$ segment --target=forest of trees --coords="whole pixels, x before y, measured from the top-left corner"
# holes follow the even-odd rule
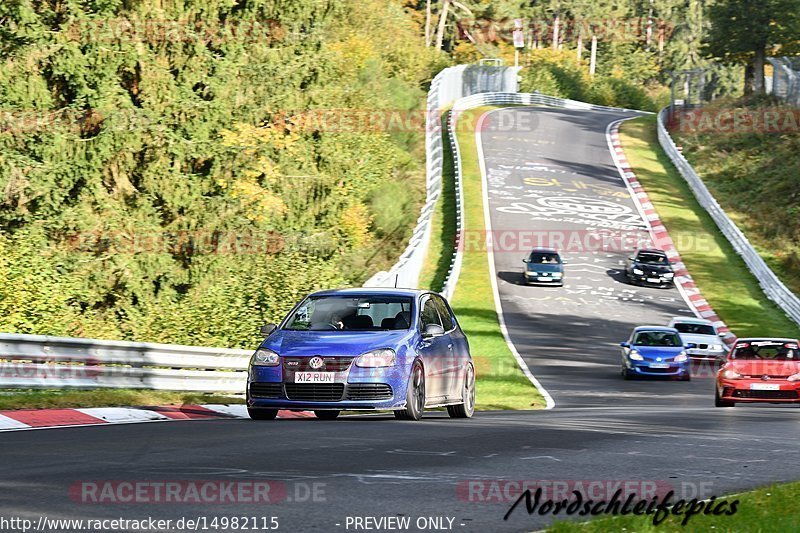
[[[710,66],[722,90],[739,90],[742,67],[759,61],[757,50],[773,52],[792,36],[782,30],[723,49],[710,32],[742,22],[719,0],[715,11],[703,0],[3,0],[0,4],[0,306],[0,331],[226,346],[248,346],[259,323],[277,320],[301,295],[316,288],[360,284],[374,272],[390,266],[404,247],[425,194],[422,113],[428,82],[443,66],[486,58],[515,59],[511,38],[514,18],[524,19],[523,89],[614,105],[654,109],[663,101],[669,71]],[[353,111],[406,118],[418,128],[365,128]],[[711,55],[735,65],[736,69],[714,66]]]

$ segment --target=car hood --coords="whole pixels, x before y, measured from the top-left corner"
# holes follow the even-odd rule
[[[680,333],[680,337],[685,343],[706,344],[724,344],[721,338],[713,335],[691,334]]]
[[[368,351],[381,348],[391,348],[395,349],[406,342],[414,333],[410,330],[384,331],[298,331],[278,330],[264,340],[261,346],[272,350],[282,356],[356,356]]]
[[[667,265],[659,265],[649,264],[634,262],[633,266],[644,270],[652,272],[665,273],[672,272],[671,266]]]
[[[527,266],[527,271],[538,272],[562,272],[563,268],[561,264],[533,264],[529,263]]]
[[[664,358],[672,358],[676,356],[685,349],[682,347],[665,347],[643,346],[634,346],[633,348],[646,359],[650,359],[654,360],[659,357]]]
[[[731,360],[723,367],[723,371],[730,369],[743,375],[758,376],[768,375],[771,376],[780,376],[787,377],[796,373],[800,373],[800,361],[790,361],[786,360],[780,361],[754,360]]]

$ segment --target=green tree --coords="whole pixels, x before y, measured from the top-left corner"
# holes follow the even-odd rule
[[[800,39],[800,7],[797,0],[718,0],[707,9],[711,25],[705,41],[707,54],[730,64],[745,65],[745,93],[763,93],[765,89],[764,76],[764,67],[767,56],[778,53],[786,53],[797,46]]]

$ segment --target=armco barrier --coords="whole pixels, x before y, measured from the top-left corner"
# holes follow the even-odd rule
[[[785,286],[768,266],[756,251],[745,236],[723,210],[691,166],[677,148],[666,127],[665,122],[670,111],[669,107],[662,110],[658,116],[658,137],[662,147],[688,184],[701,206],[707,211],[721,231],[736,251],[742,258],[759,283],[766,295],[780,307],[791,319],[800,324],[800,299]]]
[[[503,67],[476,65],[460,65],[442,70],[433,80],[428,94],[426,106],[426,200],[408,245],[396,263],[388,272],[384,271],[376,273],[363,285],[369,287],[389,287],[393,286],[413,288],[417,287],[430,240],[431,224],[435,206],[442,189],[443,141],[442,137],[441,118],[443,111],[456,100],[464,96],[487,91],[501,91],[516,92],[519,67]]]
[[[119,388],[207,392],[243,393],[246,386],[246,371],[252,351],[147,343],[0,333],[0,389],[86,389]]]

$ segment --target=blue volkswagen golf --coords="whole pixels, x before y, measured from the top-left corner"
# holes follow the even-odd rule
[[[422,290],[355,288],[317,292],[305,297],[279,324],[261,327],[266,338],[251,358],[247,388],[247,406],[250,417],[259,420],[275,419],[279,409],[312,410],[320,419],[335,419],[342,410],[392,410],[398,419],[420,420],[424,409],[445,406],[451,418],[470,418],[475,407],[475,372],[467,340],[446,300],[438,294]]]
[[[620,343],[621,349],[621,374],[624,379],[630,379],[634,377],[656,376],[677,378],[682,381],[689,381],[691,377],[691,364],[686,349],[693,348],[693,344],[685,345],[676,329],[668,327],[652,326],[635,327],[627,341]]]

